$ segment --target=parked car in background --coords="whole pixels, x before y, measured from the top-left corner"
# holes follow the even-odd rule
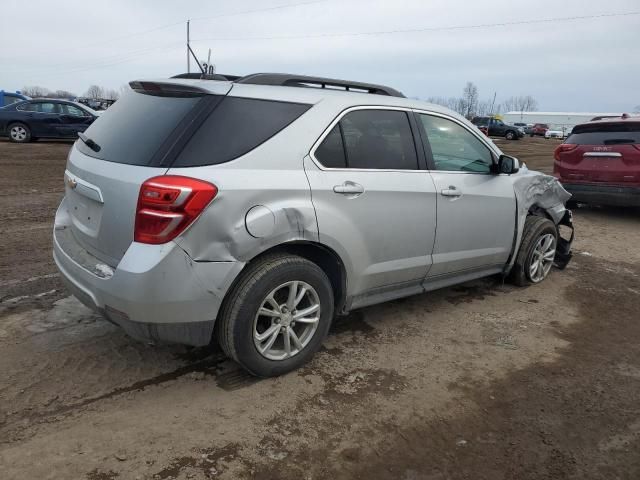
[[[554,174],[573,196],[571,201],[596,204],[630,206],[640,206],[640,118],[627,116],[600,120],[575,126],[566,141],[555,149]]]
[[[568,137],[571,132],[571,127],[558,126],[550,128],[546,131],[544,135],[545,139],[556,138],[562,139]]]
[[[503,137],[509,140],[518,140],[524,136],[524,130],[514,125],[506,124],[501,120],[493,117],[483,116],[477,116],[472,119],[472,123],[479,127],[483,127],[487,128],[489,136]]]
[[[7,92],[3,90],[0,90],[0,108],[10,105],[14,103],[19,102],[30,99],[30,97],[24,95],[17,91],[15,92]]]
[[[548,124],[539,123],[535,123],[531,129],[530,134],[531,137],[536,136],[545,136],[546,133],[549,128]]]
[[[12,142],[24,143],[36,140],[40,138],[63,138],[72,139],[77,138],[79,132],[83,132],[98,117],[99,113],[83,105],[68,101],[44,99],[37,99],[18,102],[0,109],[0,136],[8,137]]]
[[[530,135],[532,131],[533,124],[528,124],[520,122],[514,122],[513,125],[518,127],[519,128],[523,131],[525,135]]]
[[[571,215],[563,203],[570,197],[553,178],[539,182],[540,174],[519,168],[517,159],[505,155],[465,118],[443,107],[409,99],[390,87],[339,80],[280,74],[254,74],[231,81],[174,79],[137,82],[84,133],[70,151],[64,176],[65,196],[56,214],[53,238],[55,261],[67,286],[82,301],[139,340],[204,345],[217,338],[225,353],[257,376],[275,376],[305,364],[320,347],[336,314],[493,274],[510,274],[518,286],[542,282],[559,258],[568,259],[570,244],[559,236],[558,224],[570,225]]]

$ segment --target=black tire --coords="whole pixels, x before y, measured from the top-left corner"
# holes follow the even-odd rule
[[[556,249],[557,245],[558,234],[556,226],[552,221],[544,217],[536,216],[529,216],[526,219],[523,231],[523,235],[519,250],[514,264],[510,274],[510,280],[515,284],[519,286],[526,286],[535,283],[539,283],[544,280],[534,281],[530,273],[530,267],[533,261],[534,251],[538,241],[543,235],[552,234],[555,240]]]
[[[27,143],[31,141],[31,133],[29,127],[23,123],[19,122],[16,122],[9,125],[7,130],[8,132],[10,141],[17,143]]]
[[[265,256],[243,272],[223,303],[216,325],[216,333],[218,341],[225,354],[240,364],[250,373],[259,377],[269,377],[281,375],[297,368],[308,362],[320,347],[329,330],[333,318],[334,302],[332,286],[325,272],[316,264],[299,256],[283,254]],[[254,343],[254,320],[260,307],[272,290],[289,281],[302,281],[310,285],[317,292],[320,304],[320,318],[316,329],[309,341],[297,354],[282,360],[271,360],[261,354]]]
[[[516,139],[517,136],[515,132],[510,130],[506,132],[505,137],[508,140],[512,140]]]

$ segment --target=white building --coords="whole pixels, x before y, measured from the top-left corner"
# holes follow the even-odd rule
[[[596,112],[592,113],[584,112],[528,112],[512,111],[501,115],[505,123],[510,123],[519,122],[529,124],[542,123],[547,124],[553,129],[572,128],[576,125],[587,122],[595,117],[608,116],[621,116],[621,113],[600,113]]]

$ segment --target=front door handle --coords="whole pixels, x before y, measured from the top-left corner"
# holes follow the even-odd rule
[[[335,193],[347,195],[359,195],[364,193],[364,187],[357,183],[350,181],[345,181],[342,185],[334,185],[333,190]]]
[[[462,196],[462,191],[458,189],[455,186],[451,185],[446,189],[441,190],[441,194],[444,196],[453,197],[458,197]]]

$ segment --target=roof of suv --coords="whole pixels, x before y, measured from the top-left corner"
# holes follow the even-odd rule
[[[182,78],[160,79],[142,79],[138,82],[150,82],[164,84],[173,84],[194,87],[212,94],[224,95],[228,93],[232,96],[252,98],[258,98],[282,101],[316,104],[324,100],[331,100],[343,108],[354,106],[383,106],[421,109],[449,115],[467,121],[463,117],[445,107],[419,100],[381,94],[364,93],[328,88],[289,86],[255,84],[216,80],[186,79]]]

